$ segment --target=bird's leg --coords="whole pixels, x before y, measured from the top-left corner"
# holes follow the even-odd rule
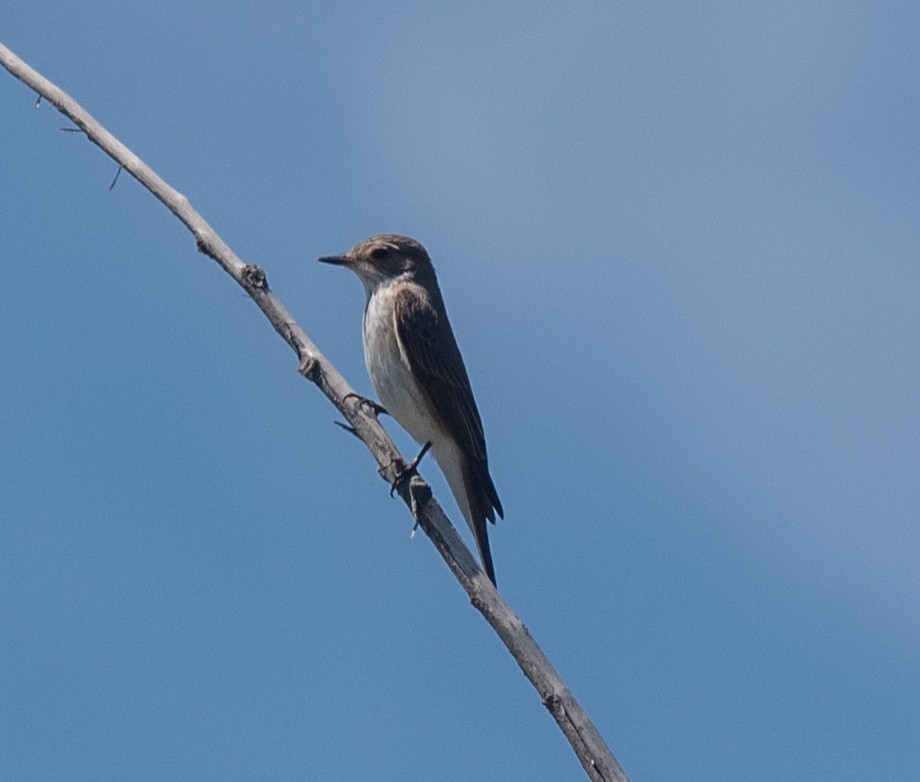
[[[427,441],[422,447],[418,455],[407,465],[402,468],[398,473],[391,485],[390,494],[391,498],[399,485],[416,473],[418,465],[431,446],[431,442]]]
[[[408,472],[414,472],[422,459],[431,447],[432,443],[428,440],[422,447],[419,453],[408,466],[407,469]]]

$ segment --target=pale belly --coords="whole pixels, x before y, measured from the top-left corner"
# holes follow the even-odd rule
[[[399,346],[394,329],[389,326],[393,321],[391,299],[383,292],[379,292],[369,303],[364,322],[364,351],[367,370],[380,402],[394,419],[420,444],[440,440],[440,431],[436,428],[430,415],[426,401],[408,366]]]
[[[385,291],[378,291],[369,302],[364,321],[364,351],[367,370],[380,402],[394,419],[420,444],[431,443],[431,454],[440,467],[446,478],[463,516],[473,530],[470,508],[463,481],[463,456],[452,439],[438,427],[428,411],[428,405],[404,358],[396,337],[395,331],[389,324],[393,323],[392,300]]]

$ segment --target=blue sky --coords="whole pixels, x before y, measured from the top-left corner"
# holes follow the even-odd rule
[[[359,391],[370,394],[359,341],[363,292],[353,275],[314,262],[378,231],[410,233],[430,249],[485,423],[493,474],[507,517],[491,533],[500,588],[580,699],[632,779],[785,780],[912,779],[920,762],[920,269],[920,8],[915,3],[607,4],[228,3],[210,10],[185,3],[83,5],[16,1],[0,10],[0,40],[75,97],[194,204],[246,261],[259,264],[300,323]],[[296,360],[253,306],[152,197],[125,175],[109,193],[115,166],[14,80],[0,73],[0,171],[6,195],[0,213],[0,688],[0,777],[20,780],[581,779],[575,757],[510,658],[394,500],[361,445],[334,426],[335,410],[296,373]],[[433,462],[423,470],[455,522],[460,518]],[[389,420],[386,425],[407,454],[415,447]]]

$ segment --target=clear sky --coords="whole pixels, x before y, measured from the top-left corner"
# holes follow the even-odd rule
[[[491,533],[500,588],[585,706],[633,780],[915,780],[920,761],[920,6],[916,2],[640,3],[55,3],[7,0],[0,11],[0,40],[66,90],[189,199],[246,261],[263,266],[273,289],[359,392],[370,394],[359,341],[363,291],[352,274],[314,262],[377,232],[408,233],[429,247],[484,420],[495,482],[507,516]],[[335,409],[296,373],[296,359],[256,309],[146,190],[124,174],[110,193],[115,165],[3,71],[0,75],[0,689],[0,778],[12,780],[554,780],[583,778],[575,757],[516,666],[412,523],[359,443],[334,426]],[[433,462],[422,469],[455,522],[460,517]],[[407,454],[416,449],[391,420],[385,424]]]

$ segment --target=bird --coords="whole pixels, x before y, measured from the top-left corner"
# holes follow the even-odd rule
[[[451,326],[429,254],[421,243],[409,237],[395,234],[381,234],[365,239],[343,254],[320,257],[318,261],[348,268],[358,276],[367,295],[363,319],[363,345],[366,368],[382,406],[423,448],[413,467],[429,448],[443,474],[465,520],[473,534],[485,573],[495,586],[496,582],[486,520],[495,524],[495,514],[504,519],[503,509],[490,473],[483,427],[466,369]]]

